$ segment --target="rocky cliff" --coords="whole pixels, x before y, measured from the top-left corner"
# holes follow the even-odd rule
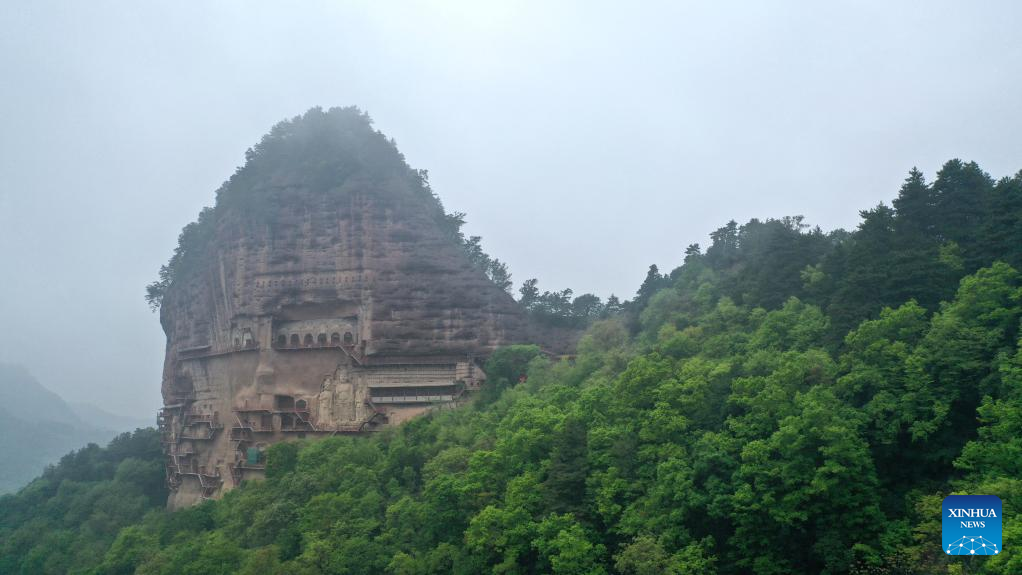
[[[167,342],[160,423],[166,448],[172,507],[215,496],[245,478],[262,475],[262,450],[268,444],[286,439],[340,433],[365,433],[430,409],[455,404],[485,380],[480,361],[497,346],[532,339],[524,313],[512,298],[470,260],[459,239],[457,228],[419,173],[409,168],[393,143],[372,128],[367,116],[355,109],[315,110],[278,125],[247,156],[247,162],[217,193],[217,204],[184,230],[178,250],[149,294],[159,308]]]

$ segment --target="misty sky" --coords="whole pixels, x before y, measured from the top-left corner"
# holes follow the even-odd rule
[[[631,297],[652,262],[667,271],[679,263],[684,249],[727,221],[800,214],[826,229],[856,226],[859,210],[893,198],[908,169],[917,165],[929,177],[952,156],[976,161],[996,178],[1022,169],[1022,41],[1017,37],[1022,5],[1016,2],[702,2],[291,2],[52,2],[4,0],[0,13],[0,361],[24,364],[47,386],[70,400],[92,402],[119,413],[152,414],[158,405],[165,336],[143,300],[144,288],[171,254],[180,228],[193,219],[252,146],[275,122],[315,106],[357,105],[368,111],[416,168],[426,168],[447,209],[468,212],[467,232],[482,235],[487,252],[508,262],[516,283],[537,276],[541,288]]]

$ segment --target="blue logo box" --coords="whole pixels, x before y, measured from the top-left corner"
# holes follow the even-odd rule
[[[1002,504],[999,497],[990,495],[951,495],[944,499],[942,505],[942,548],[947,555],[996,555],[1002,552]]]

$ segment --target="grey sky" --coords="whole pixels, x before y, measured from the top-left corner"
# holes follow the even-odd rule
[[[909,168],[916,165],[929,176],[951,157],[975,160],[996,178],[1022,169],[1022,42],[1017,38],[1022,5],[1016,2],[500,2],[53,2],[5,0],[0,6],[0,360],[24,364],[47,386],[69,399],[90,401],[121,413],[153,412],[158,404],[164,334],[143,301],[144,287],[170,255],[181,227],[192,220],[271,124],[314,106],[357,105],[368,111],[417,168],[427,168],[448,209],[468,212],[468,233],[483,235],[486,251],[508,262],[516,281],[538,276],[540,287],[632,296],[651,262],[667,270],[680,262],[682,250],[728,220],[800,214],[825,228],[855,227],[858,210],[892,198]]]

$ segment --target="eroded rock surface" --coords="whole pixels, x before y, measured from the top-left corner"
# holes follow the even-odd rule
[[[485,379],[480,363],[496,346],[532,340],[524,313],[515,301],[473,264],[445,221],[443,210],[419,174],[409,169],[396,149],[357,110],[314,111],[278,126],[249,154],[248,161],[218,192],[217,206],[183,235],[181,253],[162,294],[161,321],[168,338],[162,390],[165,404],[160,416],[168,460],[172,508],[221,494],[241,480],[263,475],[265,446],[285,439],[367,431],[399,422],[433,407],[455,405]]]

